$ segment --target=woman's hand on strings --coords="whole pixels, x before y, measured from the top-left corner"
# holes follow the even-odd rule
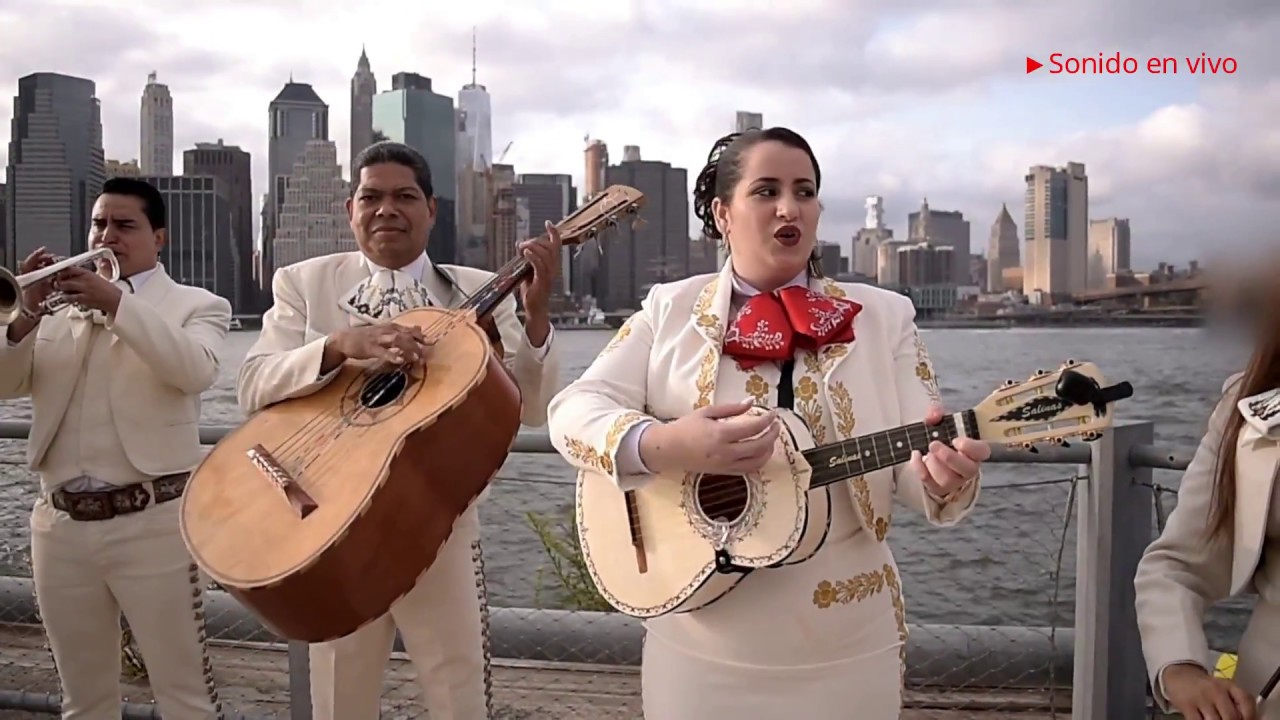
[[[753,406],[751,400],[740,403],[707,406],[672,422],[647,427],[640,439],[641,460],[656,473],[671,471],[734,475],[759,471],[772,456],[781,427],[775,411],[754,415],[746,414]]]

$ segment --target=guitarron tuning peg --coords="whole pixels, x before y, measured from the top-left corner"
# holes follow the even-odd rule
[[[1007,379],[1003,382],[1004,387],[1010,387],[1016,385],[1017,381],[1013,379]]]

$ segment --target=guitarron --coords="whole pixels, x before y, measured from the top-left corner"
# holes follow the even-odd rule
[[[316,393],[265,407],[217,444],[193,473],[181,505],[181,533],[196,562],[209,576],[283,638],[314,643],[345,636],[386,613],[432,564],[455,523],[503,465],[520,426],[521,397],[488,331],[492,312],[533,270],[520,256],[503,267],[459,309],[423,308],[400,313],[392,322],[417,327],[435,343],[424,365],[410,372],[381,370],[366,363],[348,363],[331,383]],[[605,190],[557,225],[565,246],[586,242],[643,206],[643,195],[631,187],[615,185]]]
[[[804,420],[783,408],[778,411],[783,425],[773,455],[760,472],[745,476],[664,473],[639,489],[623,492],[607,474],[579,472],[576,499],[578,534],[587,569],[602,596],[621,613],[642,618],[695,610],[729,593],[751,570],[795,564],[813,556],[825,541],[830,519],[828,485],[907,462],[915,449],[925,453],[934,439],[949,443],[964,436],[1035,452],[1037,442],[1065,446],[1068,438],[1096,439],[1112,422],[1111,403],[1133,395],[1129,383],[1108,387],[1094,364],[1068,361],[1056,372],[1039,371],[1023,383],[1009,380],[974,408],[946,416],[937,424],[914,423],[817,447]],[[762,414],[767,410],[754,407],[749,413]]]

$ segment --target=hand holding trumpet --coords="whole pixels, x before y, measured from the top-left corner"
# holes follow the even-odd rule
[[[80,308],[99,311],[112,316],[118,308],[123,292],[120,287],[97,272],[80,266],[66,268],[53,278],[53,289],[61,293],[65,301]]]
[[[47,300],[54,290],[53,283],[49,281],[38,282],[24,287],[22,294],[22,304],[28,311],[35,312]],[[19,266],[18,274],[25,275],[53,264],[59,259],[44,247],[40,247],[27,256]]]
[[[43,315],[54,313],[71,304],[114,314],[122,293],[113,282],[120,277],[119,263],[109,249],[96,249],[71,258],[58,258],[42,246],[24,259],[16,276],[0,266],[0,326],[6,326],[6,335],[11,342],[18,342],[34,329]],[[106,266],[112,277],[104,277],[89,267]]]

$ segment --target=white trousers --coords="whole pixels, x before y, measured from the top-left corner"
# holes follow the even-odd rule
[[[205,641],[203,591],[200,575],[181,537],[178,518],[180,502],[176,500],[136,513],[103,521],[75,521],[40,498],[31,515],[32,567],[38,605],[60,677],[63,720],[118,720],[120,716],[121,635],[120,616],[123,611],[143,656],[158,708],[166,720],[215,720],[220,710]]]
[[[453,532],[433,564],[409,593],[399,600],[387,614],[344,638],[310,646],[312,704],[314,720],[378,720],[384,671],[392,649],[397,627],[418,675],[430,720],[488,720],[488,650],[482,610],[483,584],[476,571],[479,548],[479,520],[474,504],[456,523]]]

